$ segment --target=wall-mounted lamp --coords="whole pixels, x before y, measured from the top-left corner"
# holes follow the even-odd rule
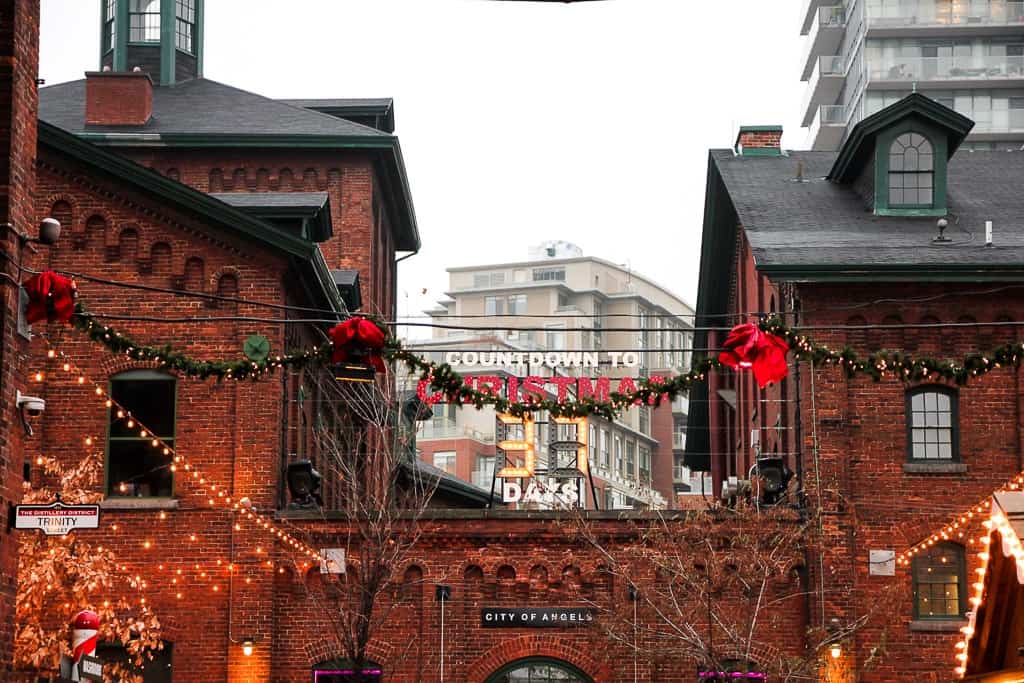
[[[253,654],[254,645],[254,641],[251,639],[246,639],[241,642],[242,650],[243,654],[248,657]]]
[[[836,642],[831,645],[829,651],[830,655],[833,659],[837,659],[841,657],[842,653],[841,643]]]

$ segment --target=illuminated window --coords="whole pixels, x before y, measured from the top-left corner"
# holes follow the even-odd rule
[[[958,619],[963,617],[966,611],[965,580],[965,560],[963,547],[952,543],[939,543],[913,558],[913,570],[914,619]]]
[[[175,438],[175,417],[176,383],[173,376],[149,370],[135,370],[119,374],[111,379],[110,394],[115,404],[110,410],[107,452],[107,495],[114,497],[169,497],[173,494],[172,455],[162,453],[165,447],[173,449]],[[123,417],[118,417],[119,405],[128,413]],[[154,438],[160,439],[155,447],[152,442]],[[143,435],[142,429],[149,430]]]

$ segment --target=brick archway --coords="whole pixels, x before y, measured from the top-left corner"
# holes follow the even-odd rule
[[[501,668],[518,660],[529,658],[549,658],[562,661],[572,665],[595,681],[609,681],[609,673],[606,667],[598,665],[593,658],[581,650],[572,642],[560,637],[547,635],[525,635],[516,638],[502,639],[468,666],[466,681],[484,681]]]

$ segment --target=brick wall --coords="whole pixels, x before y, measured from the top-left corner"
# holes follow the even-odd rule
[[[32,201],[37,124],[37,94],[39,10],[39,0],[0,0],[0,223],[10,223],[19,231],[34,234],[35,226]],[[15,535],[7,529],[8,504],[20,502],[23,456],[23,432],[14,407],[16,390],[25,388],[25,368],[21,358],[27,342],[16,333],[18,296],[17,288],[0,282],[0,346],[0,408],[3,412],[0,428],[0,531],[3,536],[0,546],[0,679],[6,679],[11,663],[17,564]],[[18,249],[17,240],[4,229],[0,234],[0,250],[3,256],[14,255]],[[0,274],[17,279],[17,272],[5,257],[0,267]]]
[[[816,626],[837,619],[844,625],[872,612],[871,620],[850,643],[860,681],[948,680],[955,665],[953,645],[964,622],[914,623],[910,570],[898,569],[895,578],[869,575],[869,550],[903,550],[924,539],[1024,468],[1021,438],[1021,381],[1018,370],[1000,369],[959,389],[960,452],[965,472],[906,472],[906,385],[889,377],[877,383],[863,376],[848,380],[832,366],[812,371],[803,363],[782,385],[759,391],[749,374],[726,371],[710,374],[711,397],[720,389],[736,390],[738,407],[733,415],[719,399],[711,404],[715,486],[730,472],[745,476],[753,454],[748,441],[751,421],[762,431],[762,443],[791,454],[789,467],[802,469],[810,510],[821,509],[825,554],[809,559],[812,588],[808,609]],[[800,285],[792,289],[801,307],[799,326],[822,328],[807,332],[817,342],[838,348],[848,345],[859,353],[886,348],[939,358],[960,358],[967,352],[989,349],[1017,338],[1017,328],[973,325],[1019,319],[1024,311],[1012,293],[976,294],[962,285],[882,284],[863,285]],[[786,287],[758,275],[746,241],[740,240],[732,270],[731,310],[736,313],[770,311],[773,296],[777,311],[784,308]],[[896,325],[902,323],[961,324],[933,329],[847,331],[828,329],[835,326]],[[973,581],[980,525],[971,524],[961,541],[967,550],[967,590]],[[775,419],[787,428],[775,442]],[[885,610],[878,612],[879,595],[890,596]],[[796,383],[800,383],[800,414],[796,413]],[[753,319],[739,314],[731,323]]]

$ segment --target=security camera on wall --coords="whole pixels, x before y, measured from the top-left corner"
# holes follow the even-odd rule
[[[18,410],[26,436],[33,436],[33,431],[27,417],[36,417],[43,413],[45,409],[45,402],[42,398],[21,394],[21,391],[16,391],[16,407]]]

